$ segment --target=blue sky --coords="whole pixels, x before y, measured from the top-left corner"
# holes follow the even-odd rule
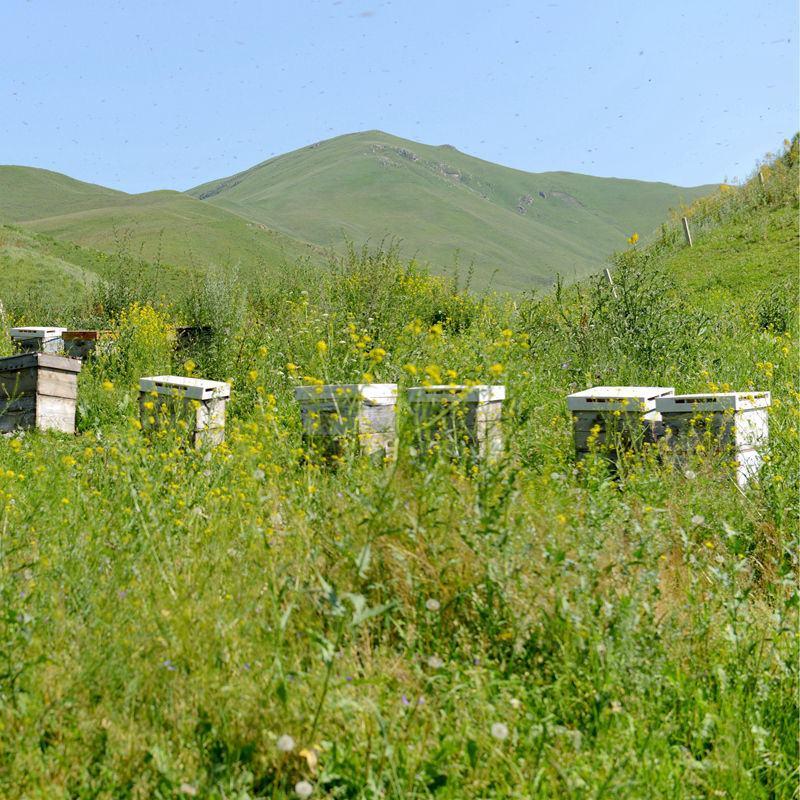
[[[128,191],[189,187],[327,137],[375,128],[430,144],[448,143],[476,156],[530,171],[565,170],[691,185],[747,176],[759,158],[798,128],[798,4],[793,0],[718,0],[658,2],[478,1],[297,0],[293,2],[219,1],[4,0],[0,26],[0,163],[34,165]]]

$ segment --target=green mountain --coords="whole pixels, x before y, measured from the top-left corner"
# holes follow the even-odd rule
[[[503,289],[520,289],[550,285],[556,272],[573,279],[598,269],[613,250],[624,247],[627,237],[634,231],[645,237],[661,223],[669,209],[712,191],[712,186],[681,188],[667,184],[596,177],[564,172],[528,173],[495,164],[461,153],[449,145],[433,147],[374,131],[338,137],[271,159],[235,175],[190,189],[191,196],[294,237],[325,246],[341,246],[346,238],[358,244],[399,237],[403,254],[427,261],[438,271],[452,267],[457,257],[462,267],[474,266],[476,283]]]
[[[251,221],[180,192],[164,190],[133,195],[78,181],[60,174],[28,167],[0,166],[0,222],[13,223],[31,230],[107,252],[123,251],[154,262],[202,269],[214,265],[237,265],[245,272],[278,268],[286,262],[308,257],[316,260],[320,257],[318,248],[269,229],[263,224]]]
[[[645,238],[661,223],[669,209],[708,193],[712,187],[679,188],[667,184],[593,177],[565,172],[525,173],[468,156],[449,146],[432,147],[374,131],[339,137],[272,159],[229,178],[207,183],[185,193],[165,190],[133,195],[80,181],[47,170],[0,165],[0,221],[105,252],[122,252],[160,264],[192,269],[236,265],[246,274],[280,270],[284,264],[302,259],[323,262],[323,248],[341,249],[348,240],[358,245],[398,239],[403,255],[429,263],[436,272],[473,268],[475,285],[514,290],[550,286],[556,273],[573,280],[598,269],[613,250],[624,247],[626,238],[635,231]]]
[[[124,193],[97,185],[80,181],[59,173],[31,167],[0,165],[0,222],[12,223],[69,213],[74,213],[104,207],[123,205],[131,196]]]

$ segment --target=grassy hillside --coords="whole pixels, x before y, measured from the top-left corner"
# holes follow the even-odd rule
[[[681,246],[669,255],[669,267],[679,284],[688,290],[704,296],[706,305],[722,306],[734,300],[754,299],[782,287],[796,287],[798,282],[798,216],[796,207],[769,201],[759,182],[748,187],[759,199],[726,217],[724,224],[694,219],[702,208],[688,209],[692,225],[696,227],[693,248]]]
[[[742,220],[797,211],[797,147],[775,160],[762,190],[757,181],[689,208],[698,246],[689,254],[676,225],[668,223],[652,245],[629,247],[615,258],[616,297],[605,280],[591,279],[543,297],[475,296],[383,252],[351,255],[332,270],[292,267],[254,291],[236,281],[209,286],[192,298],[197,316],[216,322],[209,339],[175,352],[169,327],[185,317],[176,299],[126,295],[124,310],[102,319],[88,306],[85,318],[113,329],[115,347],[84,364],[79,379],[77,436],[29,432],[0,439],[0,794],[9,798],[299,798],[493,798],[718,798],[788,800],[796,793],[798,754],[797,530],[800,465],[797,365],[796,257],[784,260],[786,229],[766,224],[763,236],[740,239]],[[617,459],[602,450],[575,462],[566,394],[595,384],[675,386],[678,391],[769,390],[773,397],[764,467],[744,492],[731,478],[730,457],[709,438],[680,464],[662,447],[646,447]],[[336,466],[323,462],[303,438],[293,391],[297,384],[396,380],[400,389],[397,461],[361,458],[351,445]],[[440,380],[505,384],[504,453],[496,463],[450,460],[440,451],[426,454],[402,390]],[[167,372],[228,379],[233,387],[224,444],[208,451],[189,449],[179,426],[148,435],[141,430],[137,379]],[[698,253],[723,284],[744,286],[722,298],[675,272]],[[765,252],[780,283],[795,281],[781,296],[762,284],[757,265]]]
[[[32,168],[0,167],[0,217],[31,230],[45,233],[62,240],[113,253],[123,251],[136,257],[166,265],[165,272],[169,272],[169,265],[202,270],[212,266],[239,266],[244,273],[278,271],[286,262],[306,258],[322,260],[319,249],[210,205],[202,203],[180,192],[160,191],[131,195],[75,181],[62,175]],[[175,282],[166,274],[165,288]]]
[[[96,264],[90,260],[76,259],[72,253],[61,252],[61,248],[19,228],[0,225],[0,299],[6,304],[18,302],[22,297],[45,294],[57,301],[63,301],[94,283],[97,277]],[[66,250],[69,245],[62,245]]]
[[[474,262],[476,283],[506,290],[550,285],[557,271],[573,279],[594,270],[636,230],[645,237],[661,223],[670,208],[710,191],[710,187],[681,188],[665,184],[603,178],[560,172],[533,174],[504,167],[463,154],[450,146],[432,147],[374,131],[334,138],[273,159],[229,178],[207,183],[190,191],[191,195],[296,237],[326,245],[340,245],[346,236],[358,244],[369,240],[375,244],[387,236],[401,238],[405,255],[431,262],[437,271],[452,267],[458,252],[462,270]]]
[[[79,181],[62,174],[37,168],[0,165],[0,223],[11,223],[64,213],[76,212],[104,206],[112,206],[126,203],[130,195],[100,186]]]
[[[90,304],[99,302],[105,285],[117,292],[134,290],[140,295],[148,292],[151,299],[163,295],[180,296],[196,277],[191,269],[172,265],[165,268],[125,253],[112,254],[84,247],[69,241],[62,241],[15,226],[0,226],[0,299],[9,316],[8,322],[57,325],[92,324],[96,311]]]

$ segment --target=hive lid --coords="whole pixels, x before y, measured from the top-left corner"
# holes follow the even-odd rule
[[[334,384],[330,385],[309,385],[295,387],[295,398],[298,402],[307,403],[323,401],[330,402],[342,401],[348,399],[359,400],[377,405],[382,404],[392,404],[396,403],[398,389],[396,384]]]
[[[70,357],[37,352],[25,353],[8,357],[0,358],[0,372],[12,372],[18,370],[36,367],[59,371],[76,373],[80,372],[82,364],[81,359]]]
[[[407,395],[409,403],[432,402],[440,402],[444,399],[450,398],[466,402],[488,402],[505,400],[506,394],[505,385],[433,385],[432,386],[414,387],[407,389]]]
[[[634,386],[597,386],[567,396],[567,406],[570,411],[600,411],[617,410],[633,412],[638,411],[646,412],[654,409],[656,398],[674,395],[674,387]]]
[[[660,398],[656,402],[656,407],[659,412],[674,413],[688,413],[704,411],[724,411],[728,409],[735,411],[751,410],[770,407],[771,403],[771,392],[729,392],[727,393],[714,393],[686,394]]]
[[[161,395],[184,397],[188,399],[204,400],[226,398],[230,397],[231,387],[228,383],[181,376],[161,375],[140,378],[139,387],[141,392],[150,392],[154,391]]]
[[[104,330],[67,330],[63,332],[62,337],[65,341],[70,340],[81,340],[86,341],[97,340],[104,336],[110,334],[110,331]]]
[[[14,327],[9,330],[11,338],[17,340],[41,339],[46,340],[60,338],[66,329],[57,327],[33,326],[25,327]]]

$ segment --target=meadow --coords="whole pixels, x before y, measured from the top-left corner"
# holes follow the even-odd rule
[[[38,798],[736,798],[791,798],[798,783],[798,626],[797,553],[799,438],[797,279],[798,138],[740,187],[726,187],[686,209],[697,243],[688,251],[676,218],[646,247],[632,240],[611,264],[617,297],[603,276],[540,295],[476,294],[400,259],[394,250],[352,250],[323,270],[302,263],[264,279],[213,269],[165,298],[155,278],[110,262],[83,294],[48,302],[23,293],[5,305],[6,322],[111,328],[115,347],[85,362],[79,383],[78,436],[26,432],[0,439],[0,797]],[[391,463],[350,454],[333,469],[304,448],[293,388],[304,383],[397,382],[402,389],[427,382],[503,383],[507,388],[504,457],[483,463],[421,457],[401,391],[398,458]],[[741,492],[720,459],[702,451],[680,468],[653,448],[630,454],[612,468],[601,455],[575,462],[565,395],[599,384],[667,385],[682,391],[770,390],[770,444],[759,479]],[[145,437],[138,419],[138,377],[171,372],[231,381],[226,443],[212,450],[188,450],[176,430]],[[209,339],[178,349],[171,333],[175,324],[213,325]]]

